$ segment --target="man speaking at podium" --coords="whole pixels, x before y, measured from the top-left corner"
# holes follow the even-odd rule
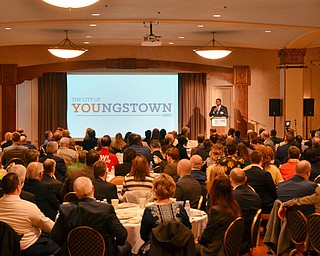
[[[214,106],[212,107],[210,112],[209,115],[211,117],[223,117],[223,116],[227,118],[228,118],[228,112],[227,107],[226,107],[222,105],[221,104],[221,100],[222,99],[218,98],[216,100],[216,106]]]

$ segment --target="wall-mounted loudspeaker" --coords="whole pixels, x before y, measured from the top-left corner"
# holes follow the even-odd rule
[[[269,99],[269,116],[282,116],[282,100],[280,99]]]
[[[303,110],[304,116],[314,116],[314,99],[310,99],[312,98],[308,99],[304,99],[303,102]]]

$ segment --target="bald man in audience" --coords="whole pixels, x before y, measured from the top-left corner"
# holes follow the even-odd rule
[[[112,205],[98,202],[94,199],[94,188],[91,180],[86,177],[79,177],[74,181],[73,186],[75,192],[80,201],[61,205],[59,211],[59,215],[51,233],[52,240],[62,247],[63,252],[67,254],[67,236],[72,229],[79,226],[88,226],[98,231],[104,238],[107,250],[105,255],[110,256],[118,255],[121,256],[125,255],[131,256],[131,246],[126,241],[127,235],[127,231],[123,226],[117,217],[114,209]]]
[[[201,170],[203,164],[202,163],[202,159],[200,155],[193,155],[190,159],[191,167],[192,165],[191,173],[190,175],[196,180],[198,181],[201,186],[205,186],[207,178],[206,173],[202,171]]]
[[[47,233],[51,232],[54,222],[45,216],[35,204],[24,200],[19,197],[22,190],[22,185],[18,177],[15,173],[9,173],[2,179],[2,187],[4,195],[0,200],[0,220],[10,225],[14,229],[17,234],[23,235],[20,241],[20,248],[22,251],[22,255],[26,256],[49,255],[53,255],[60,250],[59,246],[52,241]]]
[[[312,195],[315,191],[318,186],[316,183],[309,181],[311,170],[311,164],[305,160],[297,162],[295,175],[291,179],[278,183],[277,196],[280,201],[285,202],[292,199]],[[308,215],[314,212],[314,207],[307,207],[303,212]]]
[[[186,159],[183,159],[178,162],[177,168],[177,172],[180,178],[179,179],[176,184],[176,189],[174,197],[179,201],[184,201],[189,200],[190,202],[191,208],[197,208],[198,204],[201,194],[201,187],[198,181],[196,180],[190,175],[191,173],[192,166],[190,160]]]
[[[232,186],[234,190],[233,194],[235,199],[239,205],[245,222],[244,231],[243,235],[241,248],[240,255],[244,254],[250,251],[250,236],[251,226],[252,222],[257,210],[261,208],[261,203],[260,196],[254,191],[245,184],[247,180],[246,176],[245,171],[239,168],[233,168],[230,173],[230,181]]]

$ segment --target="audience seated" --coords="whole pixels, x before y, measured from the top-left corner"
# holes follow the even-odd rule
[[[179,151],[180,159],[189,159],[189,157],[187,153],[187,151],[185,147],[186,146],[188,141],[187,137],[183,134],[179,134],[177,140],[178,138],[178,145],[177,143],[176,147]]]
[[[94,187],[94,195],[95,199],[102,201],[106,199],[108,203],[111,203],[111,199],[118,199],[117,192],[117,186],[106,181],[107,175],[108,175],[106,162],[100,160],[96,162],[95,162],[93,166],[94,172],[94,177],[95,177],[92,182]]]
[[[48,142],[46,148],[46,152],[47,154],[45,156],[41,157],[39,161],[42,163],[47,159],[51,159],[55,160],[56,164],[55,176],[59,181],[63,182],[64,180],[67,168],[64,161],[61,157],[59,157],[56,155],[58,150],[58,143],[55,141],[50,141],[52,142]]]
[[[73,170],[74,169],[78,169],[84,167],[86,162],[86,157],[88,153],[88,151],[86,150],[81,150],[78,154],[78,162],[75,163],[68,166],[67,169],[66,176],[68,175],[69,171]]]
[[[205,211],[206,205],[207,188],[206,187],[207,177],[205,172],[201,171],[202,167],[202,159],[200,155],[194,155],[190,158],[190,162],[192,167],[191,174],[190,174],[194,179],[198,181],[201,187],[201,195],[203,196],[201,208],[203,211],[204,209]]]
[[[211,140],[209,139],[205,139],[203,142],[203,147],[199,147],[194,153],[194,154],[202,156],[201,157],[203,162],[204,161],[209,157],[209,154],[212,148],[213,144]]]
[[[20,248],[24,256],[53,255],[59,251],[59,246],[52,241],[46,233],[50,233],[54,224],[54,222],[45,216],[36,205],[24,200],[19,197],[22,189],[22,185],[18,177],[15,173],[9,173],[2,179],[2,187],[4,195],[0,200],[0,220],[10,225],[18,235],[23,235],[20,241]]]
[[[127,256],[131,255],[131,250],[130,245],[126,243],[127,231],[123,226],[117,217],[112,205],[98,202],[94,199],[94,189],[91,180],[86,177],[78,177],[74,183],[74,190],[77,196],[80,200],[79,201],[61,205],[59,209],[59,216],[52,230],[51,234],[52,240],[62,247],[64,254],[67,254],[67,234],[74,228],[80,226],[88,226],[98,231],[104,238],[107,250],[105,255],[110,256],[116,255]]]
[[[59,198],[60,202],[62,202],[62,199],[60,195],[60,191],[62,184],[62,182],[56,179],[54,173],[55,173],[55,169],[56,163],[53,159],[46,159],[43,164],[44,173],[43,174],[41,182],[44,183],[48,183],[53,189],[55,193],[57,198]]]
[[[277,133],[276,130],[271,130],[270,134],[270,138],[274,143],[274,145],[280,144],[282,141],[282,139],[281,139],[277,137],[276,138]]]
[[[22,188],[23,188],[25,182],[26,174],[26,167],[22,165],[18,164],[12,166],[7,170],[9,174],[10,173],[14,173],[18,176],[20,184],[21,184]],[[36,204],[36,200],[35,195],[29,192],[22,190],[20,194],[20,198],[22,199],[30,202]],[[3,194],[2,190],[0,190],[0,196],[4,195]]]
[[[285,202],[292,199],[306,196],[310,195],[314,193],[318,185],[313,182],[309,181],[309,178],[311,170],[311,165],[307,160],[303,160],[298,162],[296,166],[296,170],[295,174],[292,178],[280,183],[279,183],[277,191],[277,197],[281,202]],[[314,212],[314,207],[309,207],[304,210],[304,214],[308,215]]]
[[[161,152],[161,146],[160,141],[156,140],[152,140],[150,143],[150,144],[152,159],[153,168],[157,168],[155,167],[160,166],[161,161],[163,160],[163,156]]]
[[[40,152],[38,150],[34,149],[29,149],[26,153],[25,158],[26,156],[26,165],[27,167],[29,163],[34,162],[39,162]]]
[[[78,155],[77,151],[74,150],[69,148],[69,143],[70,139],[67,137],[62,137],[60,141],[60,146],[57,152],[57,156],[62,158],[65,162],[65,164],[67,167],[78,162]]]
[[[275,160],[279,161],[280,164],[282,164],[286,162],[288,157],[288,150],[291,145],[291,144],[294,140],[294,137],[292,133],[288,132],[289,133],[286,133],[284,140],[284,144],[278,147],[276,152],[275,159]]]
[[[314,181],[315,178],[319,175],[320,175],[320,159],[317,158],[316,153],[316,149],[312,147],[308,148],[306,148],[303,152],[303,159],[308,161],[311,165],[311,173],[309,179],[310,181]]]
[[[209,192],[211,200],[211,206],[209,212],[209,219],[205,229],[201,235],[198,240],[199,245],[196,245],[197,255],[205,256],[218,255],[224,255],[223,240],[225,232],[232,221],[238,217],[242,215],[239,207],[233,196],[232,188],[228,177],[224,176],[220,176],[215,179],[211,188]]]
[[[198,145],[195,147],[191,149],[191,155],[193,155],[197,149],[198,150],[199,148],[203,148],[203,143],[205,139],[205,135],[203,134],[198,134],[197,137],[197,141]]]
[[[189,200],[190,202],[191,208],[197,208],[198,204],[201,194],[202,194],[201,187],[198,181],[193,178],[190,174],[191,174],[191,169],[192,167],[190,161],[186,159],[183,159],[178,162],[177,168],[177,172],[180,178],[179,179],[176,184],[176,189],[174,197],[179,201],[184,201]]]
[[[91,128],[87,128],[85,137],[82,144],[82,149],[85,150],[89,151],[97,147],[98,142],[98,138],[97,140],[95,131]]]
[[[110,145],[114,153],[121,153],[123,152],[123,148],[124,148],[126,144],[125,141],[124,141],[121,133],[117,133],[115,136],[114,140],[110,143],[112,144]]]
[[[115,169],[116,167],[119,163],[117,156],[109,151],[109,148],[111,144],[111,139],[109,135],[104,135],[100,142],[101,142],[101,147],[102,147],[100,151],[98,151],[98,153],[100,156],[100,160],[105,162],[107,166],[108,170],[109,173],[113,167]]]
[[[262,213],[270,213],[274,202],[276,198],[276,187],[273,181],[270,173],[262,169],[262,161],[263,161],[261,153],[257,151],[253,151],[250,156],[252,164],[251,168],[250,168],[245,171],[247,178],[247,183],[259,194],[262,204]]]
[[[4,149],[5,148],[12,145],[13,144],[12,137],[12,133],[10,132],[6,132],[4,136],[4,138],[5,140],[1,142],[1,147],[3,153]]]
[[[283,180],[287,180],[293,177],[295,173],[296,166],[299,161],[301,154],[300,150],[298,147],[294,146],[290,146],[288,150],[288,158],[287,162],[281,165],[280,170]]]
[[[166,162],[167,164],[162,167],[162,172],[167,174],[171,176],[174,180],[176,180],[177,172],[177,166],[179,159],[179,151],[178,149],[174,147],[170,147],[166,152]]]
[[[26,153],[29,149],[26,147],[20,145],[20,133],[16,132],[13,132],[12,135],[12,140],[13,144],[12,145],[5,148],[1,156],[1,160],[3,167],[4,165],[5,170],[10,163],[10,161],[14,158],[18,158],[22,160],[25,164],[26,160],[25,157]]]
[[[233,142],[229,143],[226,145],[227,149],[227,156],[220,158],[220,164],[225,167],[226,174],[229,175],[231,169],[236,168],[234,167],[242,168],[245,166],[244,163],[244,159],[241,158],[237,156],[237,153],[238,147],[236,143],[237,142],[231,141]]]
[[[132,161],[137,155],[135,150],[131,148],[128,148],[123,154],[123,162],[122,164],[118,164],[115,169],[115,176],[125,176],[130,172],[132,165]]]
[[[131,136],[131,140],[132,144],[124,150],[124,152],[129,148],[136,150],[136,154],[139,155],[145,156],[149,163],[152,159],[150,148],[146,147],[145,148],[142,144],[142,140],[140,135],[136,134],[132,134]]]
[[[210,166],[214,164],[220,164],[220,159],[224,157],[224,147],[219,143],[215,143],[217,144],[213,144],[211,151],[209,153],[209,157],[206,159],[205,166],[209,167]]]
[[[233,168],[230,173],[230,180],[233,187],[233,193],[234,197],[238,204],[241,210],[242,216],[244,219],[244,230],[241,247],[240,251],[240,255],[250,252],[251,227],[253,219],[257,211],[257,210],[261,208],[261,203],[260,196],[245,184],[247,179],[245,172],[239,168]]]
[[[261,137],[263,141],[263,145],[268,146],[272,148],[272,150],[275,150],[275,146],[273,140],[272,140],[268,131],[264,131],[261,133]]]
[[[244,159],[244,165],[247,166],[251,164],[249,151],[246,145],[242,142],[241,141],[238,145],[238,151],[237,153],[240,158]]]
[[[150,174],[149,165],[147,160],[144,156],[140,155],[137,156],[137,157],[133,159],[132,163],[132,167],[130,173],[126,176],[125,176],[123,185],[122,196],[127,191],[135,191],[137,190],[147,192],[151,192],[152,190],[152,183],[154,179],[154,178],[150,176]]]
[[[73,183],[78,177],[83,176],[90,178],[92,180],[94,179],[94,175],[93,166],[95,162],[99,160],[99,155],[96,151],[92,150],[90,150],[87,155],[86,158],[86,164],[85,166],[78,169],[74,169],[69,172],[66,178],[63,183],[60,191],[61,195],[62,199],[66,193],[74,191],[73,190]]]
[[[27,139],[27,135],[25,134],[21,134],[20,139],[20,145],[28,148],[29,149],[35,149],[35,150],[37,149],[36,146],[29,141]]]
[[[157,200],[156,203],[149,206],[145,209],[142,217],[140,233],[141,238],[146,242],[150,241],[151,237],[152,231],[157,226],[167,222],[174,221],[178,221],[180,222],[190,229],[191,229],[191,224],[189,220],[189,217],[184,209],[183,205],[171,201],[170,199],[174,194],[175,188],[176,186],[173,180],[169,175],[165,174],[160,174],[153,182],[153,190],[154,198]],[[187,239],[181,232],[182,240]],[[176,241],[176,238],[172,238],[172,241]]]
[[[43,168],[43,164],[38,162],[33,162],[28,165],[26,175],[27,179],[23,188],[23,190],[31,193],[35,195],[36,204],[45,216],[49,218],[54,221],[60,204],[59,199],[55,190],[50,184],[41,182],[43,175],[44,170]]]

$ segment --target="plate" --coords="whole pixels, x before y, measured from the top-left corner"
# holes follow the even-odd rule
[[[120,213],[122,214],[118,214],[117,216],[119,220],[127,220],[132,218],[136,216],[136,214],[128,213]]]
[[[192,210],[191,212],[191,216],[194,217],[200,217],[204,215],[205,215],[205,213],[199,210]]]
[[[126,203],[122,203],[118,205],[118,209],[132,208],[138,206],[136,204],[130,203],[124,202]]]

